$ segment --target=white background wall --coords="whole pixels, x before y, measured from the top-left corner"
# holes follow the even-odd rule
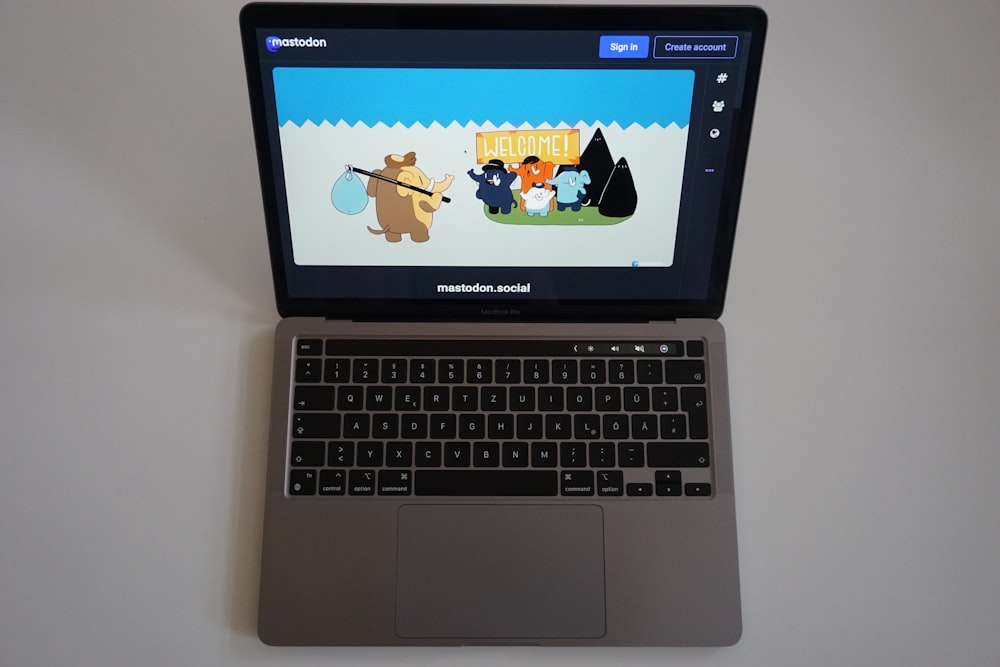
[[[238,1],[6,0],[0,4],[0,666],[434,664],[647,665],[997,665],[1000,661],[1000,261],[999,3],[992,0],[769,1],[770,28],[727,308],[745,631],[741,643],[726,649],[537,650],[533,649],[390,650],[274,649],[261,645],[254,632],[271,340],[275,314],[237,26]]]

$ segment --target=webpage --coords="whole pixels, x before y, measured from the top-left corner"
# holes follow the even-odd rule
[[[673,257],[694,78],[691,70],[360,68],[275,68],[274,79],[294,260],[299,265],[550,266],[670,266]]]
[[[682,298],[684,280],[696,291],[707,283],[712,252],[728,130],[741,93],[740,35],[648,33],[619,35],[588,31],[368,30],[262,31],[261,56],[273,130],[276,182],[286,218],[282,228],[290,290],[322,298],[466,298],[483,295],[501,298]]]

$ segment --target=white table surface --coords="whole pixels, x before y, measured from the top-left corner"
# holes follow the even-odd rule
[[[7,0],[0,5],[0,665],[501,665],[514,661],[542,665],[1000,665],[1000,166],[1000,4],[994,0],[767,2],[771,22],[727,307],[744,622],[742,642],[726,649],[274,649],[254,636],[271,338],[276,321],[237,26],[238,0],[151,2],[144,0]]]

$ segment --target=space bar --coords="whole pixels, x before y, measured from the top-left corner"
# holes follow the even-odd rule
[[[432,496],[554,496],[558,494],[558,477],[556,471],[494,470],[416,470],[415,475],[415,495]]]

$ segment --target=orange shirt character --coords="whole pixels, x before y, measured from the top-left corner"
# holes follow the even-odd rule
[[[526,157],[518,166],[508,165],[508,171],[517,174],[521,179],[521,189],[522,197],[520,203],[521,210],[525,210],[524,194],[529,192],[536,184],[540,184],[546,189],[551,190],[552,186],[545,181],[553,177],[556,165],[552,162],[542,161],[535,155]],[[555,201],[550,200],[550,210],[554,209]]]

